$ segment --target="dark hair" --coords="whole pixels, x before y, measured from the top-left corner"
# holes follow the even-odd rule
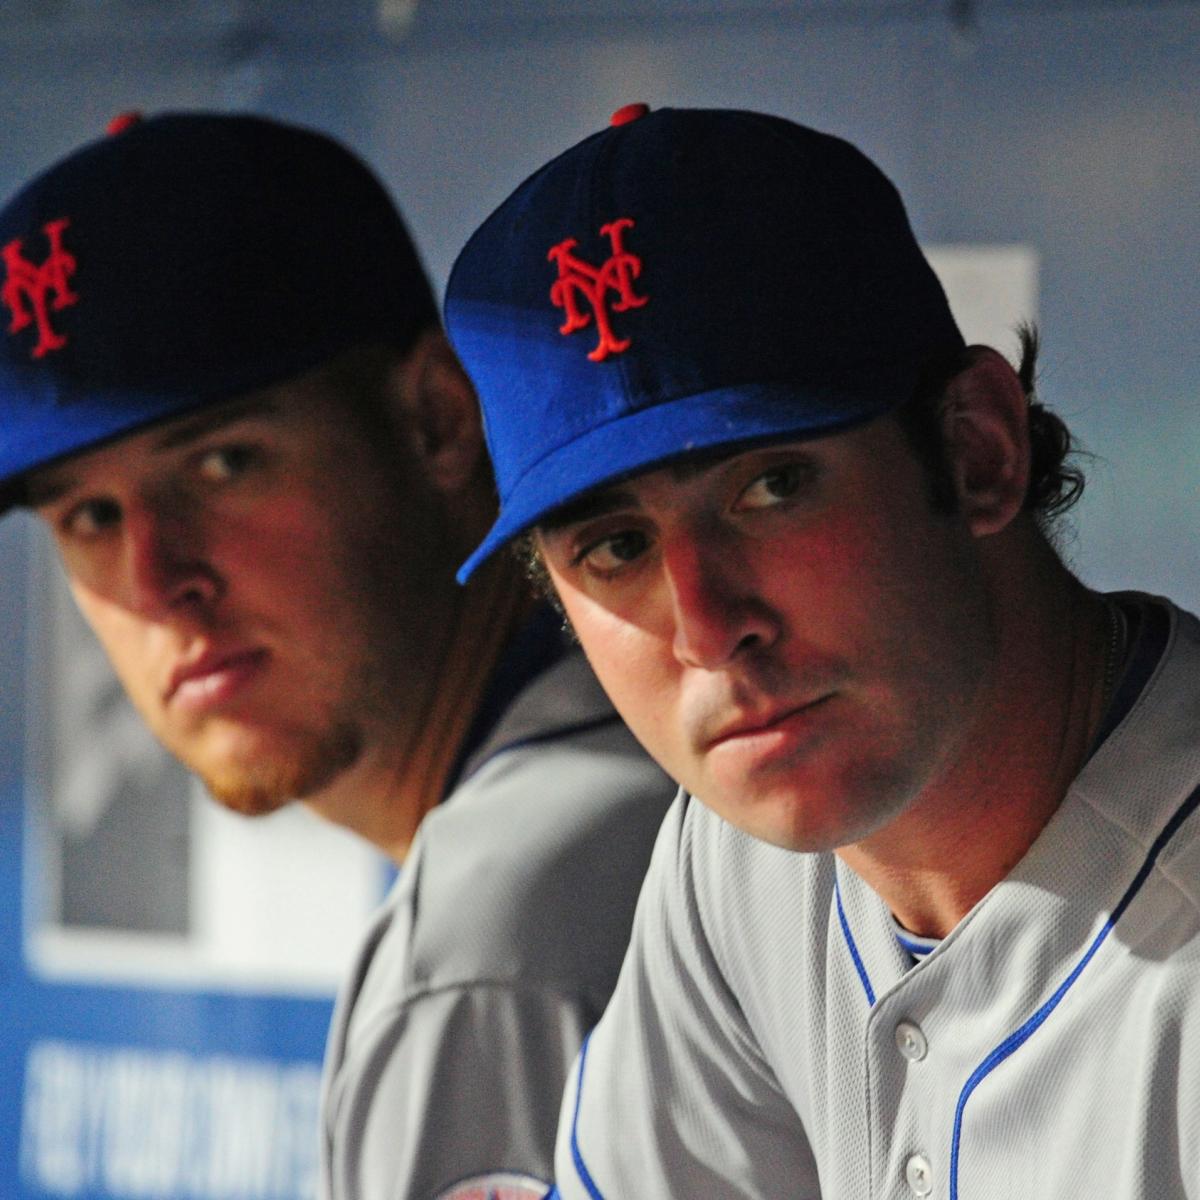
[[[1032,514],[1045,533],[1054,519],[1074,505],[1083,493],[1085,479],[1082,469],[1072,459],[1080,451],[1065,422],[1036,399],[1036,365],[1040,344],[1038,332],[1032,324],[1023,324],[1017,329],[1021,353],[1016,373],[1027,402],[1031,456],[1029,481],[1022,509]],[[934,505],[942,511],[954,511],[956,495],[946,460],[942,422],[946,392],[953,378],[971,365],[978,351],[968,346],[963,351],[931,361],[922,371],[913,398],[896,410],[897,420],[929,474]]]
[[[563,630],[574,637],[573,628],[569,622],[538,547],[534,529],[515,537],[509,548],[516,559],[536,598],[547,600],[563,620]]]
[[[1044,533],[1048,533],[1052,521],[1078,502],[1086,483],[1082,469],[1070,459],[1081,453],[1065,422],[1036,399],[1036,366],[1040,343],[1037,327],[1027,322],[1017,328],[1021,353],[1016,373],[1027,402],[1031,451],[1030,476],[1022,510],[1031,513]],[[954,377],[972,365],[978,350],[968,347],[930,361],[920,374],[913,397],[894,411],[896,418],[925,470],[930,483],[932,504],[941,512],[954,512],[958,498],[946,458],[942,421],[947,390]],[[531,531],[515,539],[511,547],[537,594],[550,600],[561,614],[562,609]]]

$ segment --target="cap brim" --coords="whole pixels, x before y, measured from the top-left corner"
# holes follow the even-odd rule
[[[0,439],[0,459],[5,470],[0,481],[0,515],[19,504],[23,493],[23,481],[29,473],[54,465],[77,454],[97,448],[115,439],[181,415],[204,404],[204,400],[191,397],[167,404],[160,398],[143,406],[131,397],[98,396],[69,406],[70,423],[64,427],[63,412],[48,404],[45,422],[27,421],[24,427]]]
[[[502,513],[480,545],[460,567],[456,579],[464,584],[477,568],[507,542],[529,530],[556,509],[597,488],[654,469],[694,453],[762,441],[821,436],[860,424],[895,408],[911,395],[916,379],[912,367],[873,372],[870,379],[857,378],[852,385],[832,386],[818,394],[791,384],[768,384],[719,389],[623,414],[550,453],[526,472],[505,498]]]

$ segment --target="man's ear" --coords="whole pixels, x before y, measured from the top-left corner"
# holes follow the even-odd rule
[[[440,328],[431,328],[422,333],[406,356],[394,363],[386,379],[387,400],[400,427],[408,432],[411,451],[433,486],[447,494],[462,489],[476,476],[485,452],[480,413],[474,389]]]
[[[946,390],[942,415],[943,444],[958,498],[959,509],[976,537],[1000,532],[1022,511],[1030,475],[1030,453],[1028,403],[1015,370],[997,351],[978,345],[969,349],[970,364],[951,380]]]

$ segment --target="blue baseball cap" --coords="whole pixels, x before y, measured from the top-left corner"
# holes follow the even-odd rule
[[[704,449],[828,433],[878,416],[913,396],[920,370],[933,359],[964,347],[942,289],[914,239],[900,196],[881,170],[849,143],[775,116],[744,111],[661,109],[632,104],[614,114],[613,124],[563,153],[523,182],[473,234],[452,268],[443,311],[449,336],[478,390],[501,503],[498,520],[458,574],[462,582],[499,547],[586,491]]]
[[[382,185],[359,158],[323,134],[256,116],[192,112],[118,119],[110,134],[77,150],[34,179],[0,211],[0,338],[0,510],[19,500],[23,475],[37,468],[162,420],[296,376],[361,341],[379,340],[407,349],[421,330],[437,321],[436,301],[403,221]]]

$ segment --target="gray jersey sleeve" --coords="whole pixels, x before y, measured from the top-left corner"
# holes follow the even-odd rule
[[[821,1195],[814,1162],[804,1130],[767,1065],[709,946],[697,904],[690,813],[696,802],[680,796],[662,827],[637,911],[631,945],[613,999],[573,1069],[560,1116],[556,1168],[557,1188],[563,1200],[631,1200],[649,1197],[703,1197],[707,1200],[814,1200]]]
[[[554,1082],[564,1080],[579,1043],[594,1018],[575,998],[547,990],[525,990],[481,984],[437,990],[410,999],[363,1032],[353,1060],[344,1066],[333,1105],[331,1192],[344,1200],[393,1200],[450,1195],[461,1180],[504,1173],[528,1179],[531,1196],[539,1194],[538,1184],[551,1178],[547,1130],[554,1129],[560,1098]]]
[[[616,718],[577,654],[539,679],[507,716],[495,747],[423,823],[412,853],[360,953],[357,970],[342,991],[330,1036],[323,1107],[323,1183],[326,1200],[436,1200],[495,1194],[507,1200],[537,1200],[549,1185],[559,1104],[572,1061],[612,993],[629,937],[636,899],[659,826],[676,789]]]

